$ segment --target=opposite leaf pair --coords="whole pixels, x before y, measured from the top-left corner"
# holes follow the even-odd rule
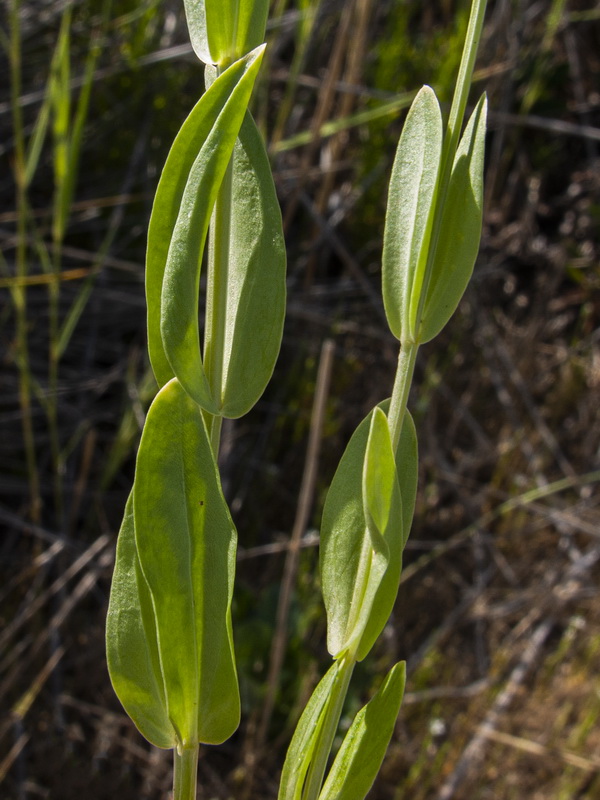
[[[421,89],[412,105],[403,128],[391,178],[383,250],[383,293],[386,313],[392,333],[403,343],[424,343],[436,337],[453,314],[470,280],[479,247],[482,214],[484,153],[487,103],[485,96],[481,97],[466,127],[455,155],[448,153],[452,163],[448,182],[443,181],[446,171],[443,156],[443,126],[439,103],[432,89],[426,86]]]
[[[264,48],[259,48],[217,77],[187,118],[172,146],[158,186],[149,227],[146,284],[150,360],[159,386],[176,376],[191,397],[210,414],[237,417],[244,414],[256,403],[271,375],[279,350],[285,307],[285,251],[281,229],[281,217],[264,144],[247,107]],[[201,266],[211,215],[227,174],[229,193],[225,209],[217,207],[216,216],[226,215],[227,238],[224,243],[217,230],[211,242],[209,257],[209,278],[203,360],[200,347],[199,308]]]

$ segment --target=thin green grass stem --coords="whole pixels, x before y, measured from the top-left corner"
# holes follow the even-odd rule
[[[14,171],[16,190],[17,223],[16,268],[17,281],[12,294],[16,319],[16,344],[17,356],[16,360],[19,372],[19,400],[26,457],[31,508],[30,512],[33,522],[40,522],[41,506],[40,489],[32,419],[31,396],[31,378],[29,356],[26,280],[28,274],[26,240],[26,224],[28,209],[26,189],[27,178],[26,173],[25,138],[20,102],[21,88],[21,36],[19,16],[19,0],[13,0],[10,9],[10,45],[9,50],[11,93],[11,107],[14,137]]]
[[[427,297],[431,274],[442,223],[442,213],[446,199],[455,156],[459,141],[476,58],[488,0],[473,0],[466,36],[449,117],[444,137],[441,165],[433,219],[433,224],[426,267],[417,312],[415,330],[419,330],[423,311]]]
[[[354,653],[347,653],[343,656],[344,662],[334,682],[328,702],[324,712],[323,726],[307,776],[302,795],[302,800],[317,800],[322,788],[325,773],[352,675],[356,662]]]
[[[418,344],[413,342],[406,342],[401,345],[396,373],[388,415],[388,421],[394,453],[398,446],[405,411],[407,407],[408,398],[412,382],[418,349]]]
[[[61,243],[55,241],[52,266],[52,275],[48,285],[49,323],[47,415],[53,474],[53,485],[56,523],[61,530],[64,522],[63,515],[63,492],[58,415],[58,386],[60,322],[59,317]]]
[[[197,770],[199,751],[199,746],[183,749],[175,748],[174,751],[173,800],[196,800],[197,792]]]

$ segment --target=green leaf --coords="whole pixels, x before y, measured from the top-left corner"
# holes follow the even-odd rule
[[[456,153],[442,215],[442,222],[421,323],[420,340],[426,342],[435,337],[446,324],[454,312],[470,280],[479,248],[481,233],[483,201],[483,176],[487,105],[486,96],[482,95],[467,125]]]
[[[191,41],[195,52],[204,63],[224,66],[241,57],[264,42],[266,23],[270,0],[184,0]]]
[[[285,280],[286,256],[280,210],[268,159],[261,136],[251,116],[247,112],[234,151],[227,298],[227,315],[223,371],[222,412],[225,417],[238,417],[248,412],[260,397],[272,374],[280,348],[285,312],[286,286]],[[206,353],[210,344],[207,330]]]
[[[177,745],[176,733],[169,720],[160,666],[151,596],[145,580],[140,570],[135,541],[133,511],[133,492],[128,499],[117,545],[115,567],[112,581],[106,628],[106,642],[108,669],[114,689],[121,703],[143,736],[157,747],[171,748]]]
[[[438,102],[432,88],[425,86],[418,93],[408,113],[399,142],[390,183],[385,227],[382,262],[384,306],[391,331],[402,342],[415,340],[415,317],[425,269],[432,224],[432,214],[441,157],[442,139],[442,120]]]
[[[264,42],[265,38],[266,25],[269,9],[269,0],[254,0],[251,3],[246,0],[242,0],[239,4],[237,23],[236,28],[235,49],[236,57],[238,57]]]
[[[240,0],[205,0],[206,26],[210,52],[214,63],[222,65],[231,62],[235,57],[235,31],[237,24],[238,8]],[[242,0],[246,4],[253,0]]]
[[[404,545],[403,519],[401,493],[387,418],[384,412],[378,407],[373,410],[364,463],[362,487],[364,515],[371,546],[371,566],[353,638],[361,638],[356,654],[357,660],[362,660],[367,654],[387,622],[395,601],[402,564],[402,552]]]
[[[300,800],[307,773],[310,766],[323,723],[325,709],[342,662],[336,661],[321,680],[315,689],[304,710],[297,725],[288,749],[281,777],[278,800]]]
[[[390,505],[395,485],[395,464],[387,418],[381,408],[376,407],[372,414],[363,471],[362,495],[368,528],[372,531],[372,538],[382,536],[388,526],[391,509]],[[383,541],[381,547],[386,547]]]
[[[216,413],[217,409],[211,395],[203,368],[199,341],[198,310],[201,261],[212,210],[239,131],[263,53],[261,48],[234,64],[215,81],[192,111],[177,136],[167,159],[156,193],[149,227],[146,272],[146,292],[148,308],[148,332],[150,360],[159,385],[163,385],[176,374],[192,397],[211,413]]]
[[[412,524],[416,499],[418,480],[418,448],[417,435],[414,422],[410,413],[406,409],[404,417],[401,434],[396,451],[395,456],[402,499],[402,509],[403,521],[402,526],[404,537],[403,545],[405,546],[409,536]],[[380,405],[387,412],[389,405],[389,400]]]
[[[373,784],[385,755],[392,735],[403,697],[405,682],[405,663],[401,662],[395,665],[385,679],[378,692],[365,707],[358,712],[337,754],[322,791],[319,796],[319,800],[363,800]]]
[[[395,565],[401,557],[403,539],[397,525],[402,520],[400,491],[397,483],[395,463],[386,415],[380,408],[375,408],[371,416],[366,449],[363,457],[362,484],[363,527],[366,532],[362,539],[360,556],[352,594],[352,599],[346,623],[345,642],[340,650],[355,648],[357,661],[362,659],[370,647],[363,643],[365,630],[368,624],[373,627],[374,600],[392,559]],[[394,540],[390,543],[388,539],[390,516],[396,529],[392,534]]]
[[[201,61],[206,64],[215,63],[212,58],[210,51],[207,34],[205,0],[184,0],[184,5],[187,24],[193,49],[196,54]]]
[[[320,558],[323,593],[328,622],[328,650],[336,658],[360,637],[356,655],[358,661],[364,658],[385,625],[393,607],[399,583],[402,561],[402,552],[410,527],[414,506],[417,470],[416,437],[410,414],[406,413],[394,464],[388,427],[384,412],[389,405],[387,400],[379,409],[370,413],[354,433],[339,464],[326,499],[321,530]],[[377,499],[378,485],[382,495]]]
[[[236,532],[223,496],[216,466],[200,409],[175,379],[160,390],[149,410],[138,453],[134,489],[135,536],[140,565],[152,596],[161,666],[169,718],[177,732],[178,743],[184,748],[200,742],[215,744],[227,739],[238,726],[240,712],[231,627],[231,603],[235,565]]]
[[[361,660],[366,656],[384,628],[392,611],[397,595],[402,567],[402,553],[410,532],[415,504],[418,475],[418,457],[416,431],[411,415],[405,411],[401,433],[395,456],[396,466],[396,482],[399,487],[401,498],[401,519],[400,532],[402,536],[401,544],[396,539],[398,504],[395,494],[392,495],[390,517],[385,535],[386,541],[390,542],[390,556],[387,570],[379,584],[372,605],[368,620],[357,651],[357,660]],[[384,411],[388,411],[388,400],[380,405]]]

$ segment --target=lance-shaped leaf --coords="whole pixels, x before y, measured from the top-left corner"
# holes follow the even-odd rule
[[[410,527],[414,506],[417,469],[416,435],[410,414],[406,413],[398,447],[393,460],[387,421],[380,416],[387,407],[385,402],[375,415],[371,412],[354,433],[339,464],[326,499],[321,530],[320,558],[323,593],[328,622],[328,650],[336,657],[360,638],[356,654],[358,660],[364,658],[386,623],[395,601],[400,577],[403,547]],[[375,501],[378,483],[383,491],[379,500]],[[385,526],[377,537],[375,522]],[[385,471],[385,480],[379,473]]]
[[[148,587],[140,569],[135,542],[133,511],[133,494],[129,495],[118,539],[115,566],[112,582],[106,627],[107,660],[111,682],[121,703],[141,733],[155,746],[163,748],[174,748],[177,743],[176,732],[169,719],[161,671],[152,601]]]
[[[378,692],[364,708],[359,711],[346,735],[329,773],[325,784],[319,796],[319,800],[363,800],[374,782],[386,752],[392,735],[403,697],[405,682],[405,663],[401,662],[395,665],[385,679]]]
[[[195,400],[214,414],[217,410],[209,390],[200,353],[198,318],[198,302],[201,262],[211,213],[243,119],[263,53],[262,47],[230,67],[214,82],[191,112],[174,141],[161,176],[155,198],[149,227],[146,272],[146,292],[148,308],[148,331],[150,360],[160,387],[177,374]]]
[[[307,773],[311,763],[322,728],[325,708],[330,697],[333,685],[341,668],[342,661],[336,661],[321,680],[315,689],[304,710],[297,725],[288,749],[281,777],[278,800],[300,800]]]
[[[232,177],[232,193],[227,285],[220,288],[226,292],[226,315],[223,359],[222,414],[228,417],[238,417],[248,412],[259,398],[270,378],[279,352],[284,322],[286,290],[285,278],[286,256],[280,211],[268,159],[261,136],[251,116],[247,112],[234,150]],[[205,351],[208,355],[211,344],[210,334],[207,330]]]
[[[487,106],[486,96],[482,95],[466,127],[455,156],[442,216],[441,228],[432,266],[430,280],[418,338],[424,342],[431,340],[442,330],[456,309],[471,277],[479,248],[481,234],[483,201],[483,175]]]
[[[384,305],[391,331],[402,342],[415,341],[414,321],[411,317],[411,309],[418,298],[425,270],[432,225],[432,216],[441,157],[442,137],[442,120],[438,101],[432,89],[426,85],[418,93],[407,116],[400,139],[390,181],[383,247],[382,264]]]
[[[135,537],[140,564],[151,594],[156,624],[158,646],[168,714],[181,746],[222,742],[232,734],[239,722],[239,697],[234,659],[230,612],[235,564],[236,532],[223,496],[216,466],[200,409],[175,378],[161,389],[149,410],[138,453],[134,490]]]

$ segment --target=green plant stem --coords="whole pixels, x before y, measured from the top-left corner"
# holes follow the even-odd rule
[[[39,522],[41,513],[41,498],[32,419],[31,400],[31,381],[29,356],[26,283],[27,272],[26,229],[27,210],[25,140],[20,102],[21,86],[21,41],[19,15],[19,0],[13,0],[10,9],[10,45],[9,54],[11,77],[11,107],[14,136],[14,170],[16,189],[17,222],[16,229],[16,275],[18,279],[12,293],[16,319],[16,339],[17,365],[19,373],[19,398],[30,495],[30,512],[33,522]]]
[[[210,227],[211,245],[209,249],[205,330],[205,350],[204,357],[206,372],[213,397],[221,404],[223,395],[223,370],[227,324],[227,307],[231,229],[233,177],[233,157],[229,163],[219,190]],[[222,421],[222,417],[211,415],[205,418],[214,455],[218,459]]]
[[[175,747],[174,751],[173,800],[196,800],[197,792],[197,767],[198,763],[199,747],[180,749]]]
[[[60,336],[59,325],[60,277],[61,242],[55,241],[54,246],[51,280],[48,285],[49,323],[48,374],[48,386],[47,415],[53,474],[53,484],[56,524],[61,531],[64,525],[62,467],[60,449],[60,440],[58,418],[58,387],[59,357],[59,340]]]
[[[441,229],[443,212],[461,131],[476,58],[487,4],[487,0],[472,0],[471,11],[451,108],[443,143],[440,173],[438,179],[432,230],[427,257],[427,262],[419,299],[415,325],[416,338],[418,338],[434,260]]]
[[[218,461],[222,423],[223,417],[214,415],[211,415],[210,425],[208,429],[210,441],[215,459]]]
[[[401,345],[396,373],[388,415],[388,421],[394,453],[398,445],[410,389],[412,382],[418,349],[418,344],[413,342],[406,342]]]
[[[486,7],[486,0],[473,0],[465,44],[443,148],[441,175],[439,179],[431,243],[417,314],[416,341],[402,341],[388,415],[393,450],[397,450],[419,347],[418,333],[440,229],[442,212],[461,129]],[[302,794],[302,800],[317,800],[320,793],[327,764],[355,663],[355,651],[350,651],[344,657],[344,662],[336,679],[325,712],[325,718]]]
[[[316,745],[315,752],[308,773],[302,795],[302,800],[317,800],[321,790],[327,765],[350,682],[356,662],[354,652],[348,652],[343,657],[343,663],[332,687],[331,693],[324,711],[324,720],[320,735]]]

